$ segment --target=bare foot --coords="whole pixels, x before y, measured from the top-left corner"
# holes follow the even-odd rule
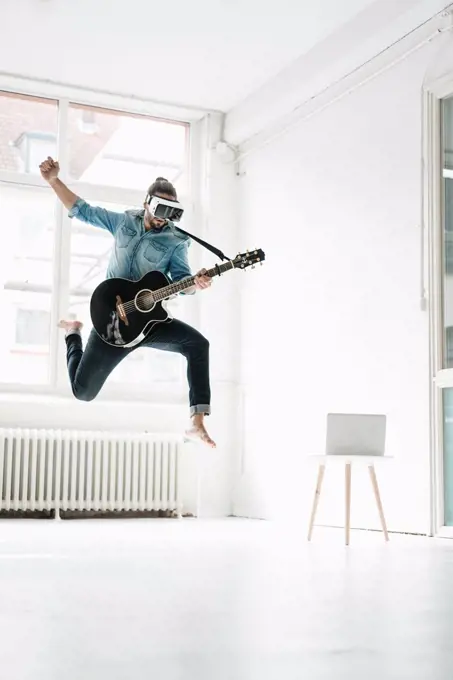
[[[63,329],[67,332],[68,332],[72,330],[81,330],[83,326],[83,323],[79,321],[75,320],[60,320],[59,324],[58,322],[58,327]]]
[[[216,448],[216,443],[211,439],[204,426],[198,426],[191,428],[185,432],[185,437],[190,441],[197,443],[202,443],[212,448]]]
[[[204,425],[203,416],[196,414],[192,419],[192,425],[185,433],[186,438],[190,441],[197,443],[202,443],[212,448],[216,448],[216,443],[212,440],[207,431]]]

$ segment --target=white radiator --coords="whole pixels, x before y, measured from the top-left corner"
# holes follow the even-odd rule
[[[0,511],[55,511],[55,516],[59,518],[59,511],[173,511],[181,513],[178,489],[179,460],[181,445],[179,438],[156,435],[143,435],[121,433],[50,430],[0,429],[0,484],[1,498]]]

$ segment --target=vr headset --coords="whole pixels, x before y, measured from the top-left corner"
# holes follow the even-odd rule
[[[151,215],[159,219],[174,222],[178,222],[181,220],[184,210],[181,204],[177,201],[172,201],[155,196],[152,196],[148,194],[146,198],[146,202],[149,208]]]

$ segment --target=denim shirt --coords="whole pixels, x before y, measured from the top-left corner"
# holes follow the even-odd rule
[[[136,281],[152,270],[158,270],[164,273],[173,281],[177,281],[191,275],[188,259],[188,247],[191,241],[188,237],[176,231],[173,223],[169,222],[161,229],[153,229],[146,231],[144,224],[144,210],[129,210],[124,213],[117,213],[109,211],[103,208],[90,205],[82,199],[78,199],[69,212],[69,217],[74,217],[85,223],[108,230],[114,237],[114,247],[111,254],[106,276],[108,278],[120,277]]]

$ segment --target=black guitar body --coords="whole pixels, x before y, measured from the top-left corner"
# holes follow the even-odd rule
[[[126,279],[118,278],[107,279],[98,286],[92,295],[90,309],[92,322],[95,330],[102,340],[113,346],[128,348],[139,344],[148,334],[156,324],[168,322],[172,320],[162,303],[153,299],[153,293],[170,284],[169,280],[164,274],[158,271],[151,271],[138,281],[134,282]]]

